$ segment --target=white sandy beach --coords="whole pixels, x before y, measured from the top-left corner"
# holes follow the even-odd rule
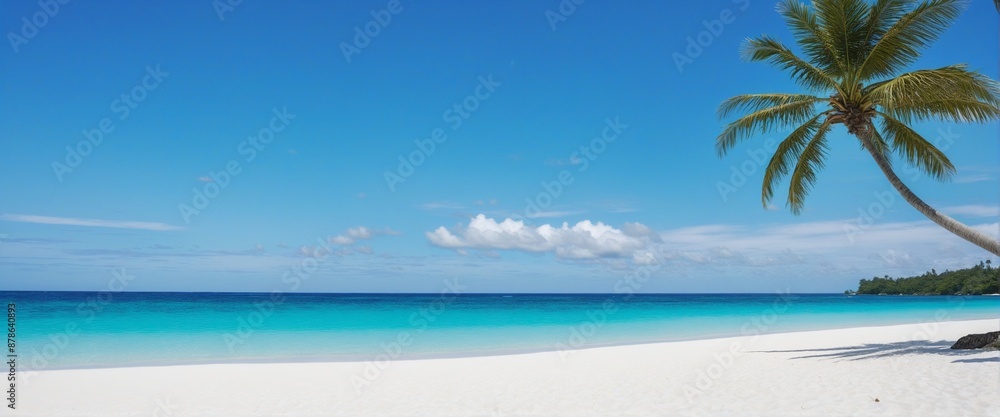
[[[352,382],[364,377],[365,362],[261,364],[227,364],[42,371],[17,386],[18,411],[4,415],[37,416],[599,416],[697,415],[752,416],[1000,416],[1000,354],[996,351],[950,351],[950,344],[964,334],[999,330],[1000,320],[979,320],[818,331],[720,339],[583,349],[564,354],[549,352],[481,357],[393,361],[359,393]]]

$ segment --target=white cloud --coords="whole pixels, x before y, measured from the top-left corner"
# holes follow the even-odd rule
[[[754,227],[730,225],[706,225],[669,230],[659,233],[664,244],[657,247],[662,256],[693,264],[728,266],[738,265],[759,267],[809,263],[816,264],[825,262],[838,268],[910,267],[915,274],[934,267],[959,267],[991,256],[983,250],[953,235],[930,221],[890,222],[878,219],[873,223],[859,223],[856,218],[840,221],[820,221],[781,225],[769,225]],[[992,236],[998,236],[998,223],[970,225],[975,229]]]
[[[580,211],[538,211],[529,215],[530,218],[549,218],[564,217],[584,213]]]
[[[301,245],[298,250],[298,254],[302,256],[322,259],[329,255],[344,256],[351,254],[351,249],[345,248],[334,249],[320,245],[311,246],[307,245]]]
[[[465,206],[461,204],[448,202],[429,202],[429,203],[420,204],[419,208],[426,210],[461,210],[465,208]]]
[[[1,214],[0,220],[16,222],[46,224],[112,228],[120,228],[159,231],[169,231],[183,229],[180,227],[158,222],[147,222],[93,219],[56,217],[31,215],[7,214]]]
[[[300,246],[298,251],[300,255],[305,256],[312,256],[316,253],[317,249],[318,248],[302,245],[304,246]]]
[[[615,200],[604,200],[594,203],[594,205],[598,210],[613,213],[630,213],[639,211],[637,204],[633,201]]]
[[[959,184],[981,182],[986,181],[990,181],[995,180],[993,176],[986,174],[969,174],[971,175],[959,176],[952,181]]]
[[[945,207],[941,211],[951,215],[960,215],[972,217],[996,217],[1000,216],[1000,206],[984,205],[964,205],[960,206]]]
[[[954,178],[953,182],[957,184],[982,182],[985,181],[994,181],[1000,173],[1000,168],[993,166],[964,166],[958,168],[960,175]]]
[[[650,265],[657,264],[658,261],[653,253],[649,251],[640,251],[634,253],[632,257],[633,262],[638,265]]]
[[[328,238],[328,242],[332,244],[343,245],[349,245],[354,243],[354,240],[348,237],[341,235],[336,236]]]
[[[354,243],[358,240],[366,240],[371,238],[373,234],[371,230],[363,226],[352,228],[348,228],[343,234],[328,238],[328,242],[332,244],[345,245],[350,245]]]
[[[558,227],[547,224],[535,227],[509,218],[499,222],[480,213],[465,226],[454,232],[442,227],[426,234],[431,244],[439,247],[458,250],[470,248],[488,250],[514,250],[539,253],[552,251],[558,258],[571,259],[589,259],[619,257],[632,257],[638,252],[647,248],[652,242],[649,237],[632,235],[599,222],[595,223],[588,220],[581,221],[571,227],[567,222]],[[647,229],[645,226],[636,223],[628,226],[632,231]]]
[[[346,232],[349,237],[358,240],[364,240],[372,238],[372,232],[367,228],[363,226],[360,226],[355,228],[349,228]]]
[[[360,240],[367,240],[377,236],[395,236],[402,235],[402,233],[388,227],[375,230],[362,226],[349,228],[342,234],[333,237],[329,237],[327,240],[330,244],[344,245],[344,246],[353,244]]]
[[[626,235],[636,237],[648,237],[655,241],[661,241],[659,235],[650,228],[640,223],[634,222],[626,222],[623,226],[622,230]]]

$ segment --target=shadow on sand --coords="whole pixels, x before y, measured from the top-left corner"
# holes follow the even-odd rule
[[[955,350],[949,349],[953,342],[945,341],[906,341],[901,342],[878,344],[868,344],[831,348],[755,351],[762,353],[804,353],[804,355],[796,356],[790,359],[825,358],[847,360],[860,360],[909,355],[918,355],[931,354],[951,356],[958,358],[976,356],[972,358],[952,360],[952,363],[992,363],[1000,362],[1000,351],[985,351],[980,349],[972,350]],[[983,357],[983,353],[990,353],[991,357]]]

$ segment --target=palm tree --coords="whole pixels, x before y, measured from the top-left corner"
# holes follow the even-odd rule
[[[796,94],[749,94],[732,97],[720,104],[719,117],[724,119],[738,113],[742,116],[728,124],[716,140],[716,149],[721,157],[744,139],[779,128],[788,128],[792,131],[778,146],[765,170],[762,189],[762,202],[766,208],[774,195],[774,186],[790,173],[787,205],[796,216],[802,212],[805,197],[815,183],[817,171],[824,166],[828,147],[828,134],[835,125],[843,125],[871,156],[892,185],[907,202],[931,220],[956,235],[1000,257],[1000,242],[937,211],[914,194],[893,171],[891,157],[895,155],[935,179],[948,180],[956,170],[944,153],[909,126],[914,123],[927,120],[986,123],[1000,117],[1000,84],[986,76],[961,65],[900,73],[917,59],[921,49],[929,45],[962,13],[962,0],[926,0],[919,3],[913,0],[878,0],[871,4],[863,0],[813,0],[812,8],[794,0],[783,0],[777,8],[793,33],[805,57],[799,56],[775,38],[765,35],[747,40],[741,53],[747,61],[763,61],[788,72],[793,80],[807,92]]]

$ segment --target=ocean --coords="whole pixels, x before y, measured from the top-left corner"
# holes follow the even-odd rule
[[[357,294],[69,292],[0,292],[0,300],[12,307],[16,349],[21,371],[57,369],[238,362],[346,361],[487,355],[536,351],[558,351],[610,345],[698,339],[807,330],[914,323],[925,323],[931,337],[936,321],[1000,318],[1000,296],[850,296],[835,294],[648,294],[629,296],[617,294]]]

